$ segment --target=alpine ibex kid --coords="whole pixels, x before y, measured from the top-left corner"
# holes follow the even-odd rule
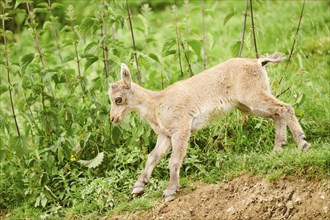
[[[280,53],[275,53],[260,59],[234,58],[202,72],[190,78],[177,82],[161,91],[152,91],[144,88],[132,82],[130,70],[125,64],[121,64],[121,80],[109,86],[109,97],[112,102],[110,116],[112,123],[118,124],[126,116],[133,111],[144,117],[158,136],[156,146],[149,155],[146,166],[133,187],[132,194],[137,195],[142,194],[154,168],[172,147],[172,151],[169,163],[170,175],[169,186],[164,192],[163,197],[166,202],[173,200],[179,185],[179,174],[182,161],[186,153],[189,139],[192,133],[204,127],[213,118],[228,113],[231,109],[236,108],[246,113],[273,119],[275,123],[275,151],[280,150],[286,142],[286,126],[290,129],[296,142],[301,150],[307,150],[310,146],[291,106],[280,101],[271,95],[268,75],[264,66],[268,63],[279,63],[282,59]]]

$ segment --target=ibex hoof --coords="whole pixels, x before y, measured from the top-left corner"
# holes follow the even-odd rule
[[[305,142],[301,147],[300,149],[303,151],[307,151],[311,146],[308,142]]]
[[[144,192],[144,186],[134,186],[132,189],[131,194],[134,196],[139,196],[143,194]]]
[[[175,194],[173,194],[167,195],[163,194],[163,199],[165,203],[173,201],[175,198]]]
[[[283,150],[283,148],[281,147],[274,147],[273,150],[273,152],[279,152]]]

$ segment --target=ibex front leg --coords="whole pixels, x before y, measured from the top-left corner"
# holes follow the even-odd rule
[[[144,193],[144,189],[146,184],[151,176],[152,172],[155,167],[159,162],[168,152],[171,142],[170,143],[170,138],[162,134],[159,134],[158,136],[156,145],[149,155],[148,158],[145,169],[143,171],[134,185],[131,194],[136,195],[140,195]]]
[[[188,141],[190,137],[190,131],[186,131],[182,132],[183,131],[176,133],[172,136],[172,152],[171,157],[169,163],[170,175],[170,179],[168,188],[164,191],[163,198],[165,202],[167,202],[171,201],[175,198],[176,192],[179,186],[179,179],[180,169],[184,156],[185,156],[188,144]]]

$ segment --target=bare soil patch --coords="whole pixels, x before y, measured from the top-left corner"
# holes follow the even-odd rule
[[[147,211],[142,211],[119,216],[113,216],[108,219],[119,219],[142,220],[152,219],[156,220],[199,219],[208,219],[212,220],[217,219],[221,220],[236,219],[275,219],[273,220],[282,219],[309,219],[330,219],[330,179],[319,181],[312,180],[308,181],[300,177],[286,177],[282,179],[274,181],[270,181],[266,179],[248,176],[240,176],[230,181],[223,183],[209,185],[196,183],[194,188],[189,190],[183,188],[175,200],[167,204],[162,203],[156,206],[153,210]]]

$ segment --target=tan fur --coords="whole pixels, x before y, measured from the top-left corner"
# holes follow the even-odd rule
[[[161,91],[151,91],[131,82],[131,73],[125,64],[121,64],[121,71],[122,79],[109,87],[109,97],[112,104],[110,116],[113,123],[119,123],[125,116],[134,111],[145,118],[158,136],[156,147],[149,155],[145,169],[142,173],[133,187],[132,194],[137,195],[144,192],[144,187],[151,175],[154,168],[162,158],[167,154],[170,147],[172,147],[172,152],[169,164],[170,170],[170,179],[169,186],[164,193],[165,202],[173,200],[179,185],[179,174],[182,161],[185,155],[191,133],[197,131],[205,126],[214,118],[227,113],[233,108],[237,108],[244,112],[263,117],[272,118],[275,122],[275,145],[274,150],[280,150],[286,142],[286,126],[288,125],[299,147],[303,150],[307,150],[309,146],[305,139],[304,133],[295,116],[293,108],[289,105],[278,100],[271,95],[268,75],[264,67],[267,62],[276,63],[282,61],[279,52],[259,59],[234,58],[202,72],[188,79],[177,82]],[[121,103],[116,103],[116,99],[122,98]]]

